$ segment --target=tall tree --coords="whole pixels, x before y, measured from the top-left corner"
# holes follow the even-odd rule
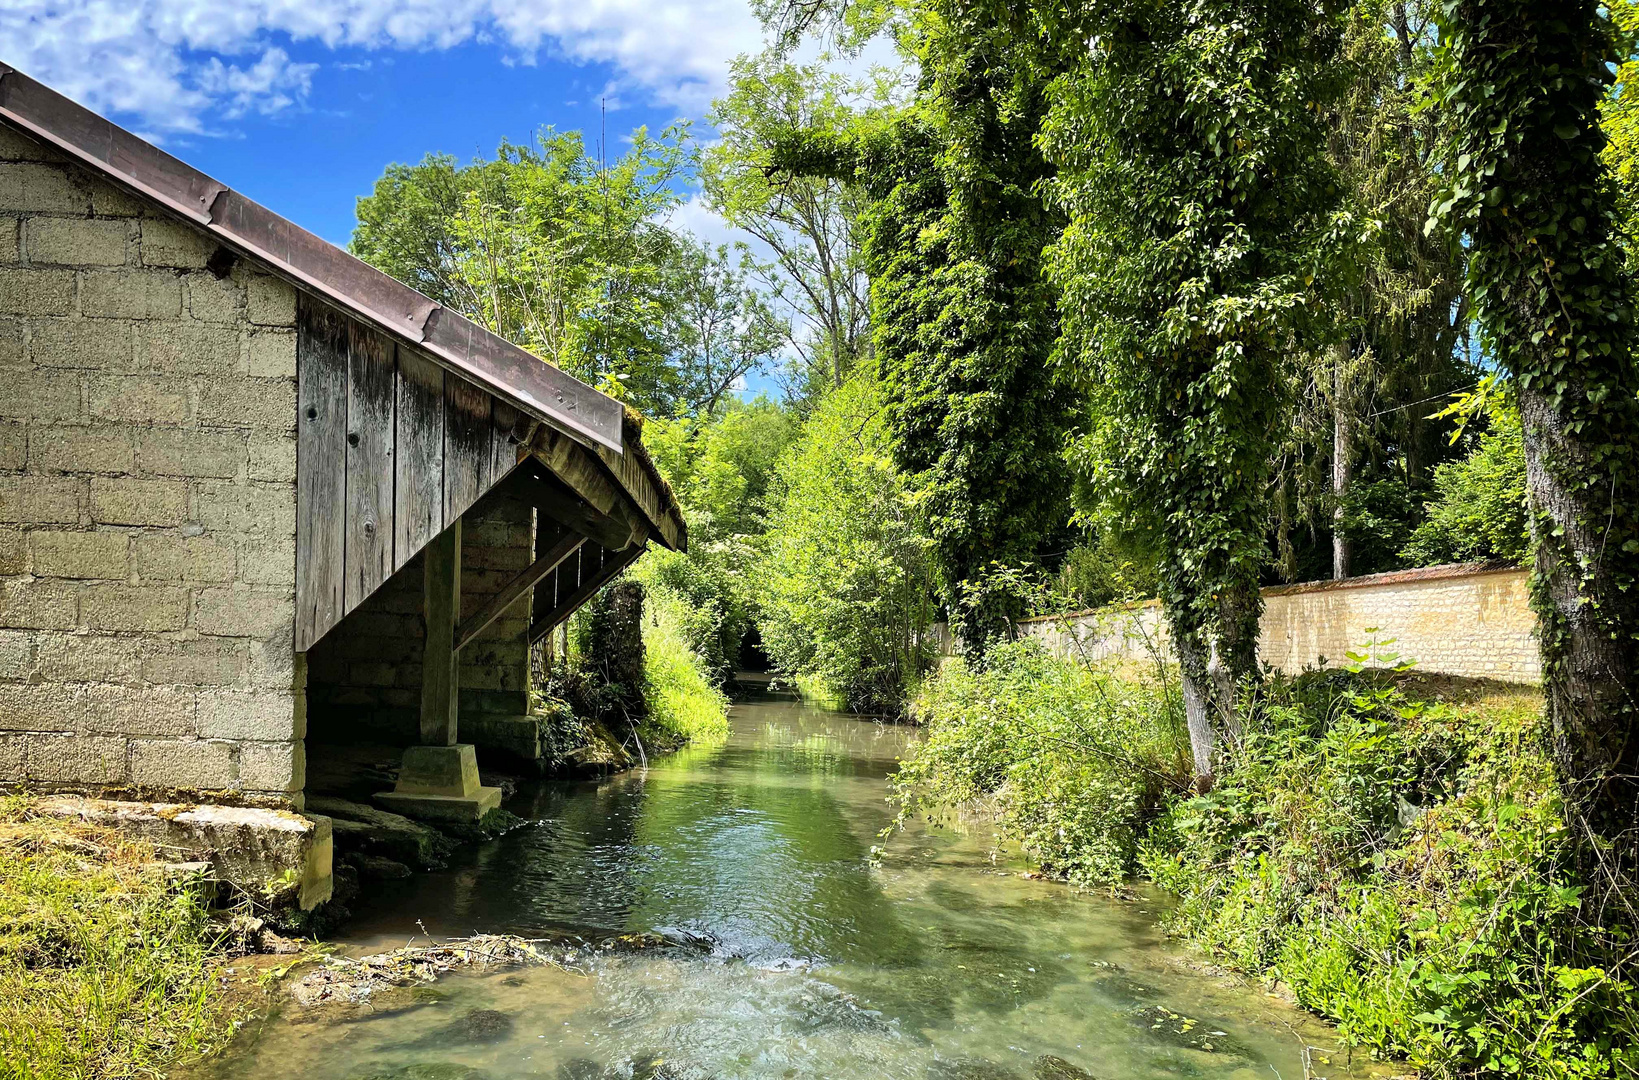
[[[869,348],[869,297],[859,231],[863,194],[857,187],[830,176],[790,176],[768,168],[774,145],[784,132],[832,130],[848,126],[862,89],[849,79],[816,65],[796,65],[771,52],[738,59],[732,67],[729,93],[714,103],[711,119],[721,138],[702,155],[701,182],[709,206],[731,225],[748,233],[774,257],[762,278],[767,291],[797,313],[789,343],[799,362],[786,378],[788,396],[804,401],[825,388],[840,386],[855,361]]]
[[[1449,190],[1437,209],[1467,241],[1469,282],[1486,350],[1515,382],[1525,439],[1527,487],[1537,548],[1531,593],[1539,620],[1545,684],[1557,758],[1571,813],[1630,852],[1639,838],[1639,518],[1639,375],[1634,361],[1634,310],[1618,233],[1618,200],[1602,156],[1606,141],[1598,117],[1615,57],[1608,17],[1597,0],[1449,0],[1440,10],[1442,77],[1440,100],[1452,132]]]
[[[829,176],[848,181],[864,193],[865,257],[871,284],[873,338],[886,396],[895,462],[909,476],[932,533],[942,592],[968,646],[977,648],[1007,628],[1012,594],[987,594],[982,585],[996,564],[1034,564],[1068,518],[1067,474],[1059,453],[1075,398],[1049,363],[1058,334],[1055,291],[1042,274],[1043,251],[1062,227],[1062,217],[1043,202],[1039,186],[1052,175],[1034,141],[1046,105],[1037,38],[1023,11],[947,0],[931,0],[910,10],[899,40],[918,60],[921,74],[911,102],[902,108],[872,110],[844,130],[794,130],[777,148],[774,164],[794,176]]]
[[[1094,429],[1079,445],[1077,458],[1129,527],[1147,534],[1160,556],[1160,590],[1181,667],[1198,785],[1211,786],[1217,728],[1235,728],[1238,685],[1254,675],[1274,430],[1283,413],[1284,360],[1295,348],[1324,340],[1305,332],[1338,187],[1326,153],[1320,107],[1333,95],[1336,21],[1307,0],[1189,0],[1172,4],[1109,0],[1069,6],[1038,4],[1047,33],[1055,40],[1087,44],[1075,67],[1055,83],[1042,141],[1059,171],[1051,189],[1070,221],[1048,264],[1062,295],[1067,355],[1087,368],[1094,391]]]
[[[460,166],[449,156],[430,155],[418,165],[390,165],[370,196],[359,199],[354,253],[558,366],[620,394],[645,410],[669,415],[712,410],[740,377],[777,356],[786,328],[754,288],[746,261],[722,248],[708,248],[665,224],[681,200],[676,184],[689,176],[694,153],[685,128],[674,126],[655,138],[639,128],[624,155],[606,164],[588,154],[579,133],[545,130],[533,146],[502,145],[495,156]]]
[[[1333,577],[1347,577],[1354,569],[1359,499],[1354,480],[1373,453],[1393,453],[1397,478],[1410,496],[1424,489],[1427,470],[1446,450],[1436,426],[1425,423],[1431,401],[1471,384],[1476,374],[1459,349],[1469,316],[1463,292],[1461,252],[1424,232],[1429,201],[1439,181],[1440,111],[1423,107],[1432,43],[1429,9],[1439,0],[1357,0],[1349,8],[1338,62],[1347,83],[1326,111],[1328,153],[1343,186],[1342,210],[1325,276],[1335,320],[1336,341],[1319,362],[1315,385],[1330,414]]]

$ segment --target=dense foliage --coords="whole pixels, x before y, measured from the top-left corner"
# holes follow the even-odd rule
[[[1272,685],[1247,720],[1220,784],[1204,797],[1184,792],[1190,773],[1175,691],[1093,666],[1052,659],[1028,642],[993,651],[978,671],[958,662],[946,667],[918,698],[929,733],[895,780],[905,812],[988,809],[1004,834],[1048,868],[1078,882],[1119,882],[1135,865],[1182,900],[1170,924],[1237,970],[1281,981],[1306,1006],[1337,1021],[1346,1042],[1400,1058],[1430,1076],[1624,1077],[1639,1066],[1639,997],[1606,962],[1601,932],[1589,923],[1559,794],[1542,748],[1539,700],[1529,689],[1448,703],[1448,688],[1403,677],[1318,673]]]
[[[1523,432],[1516,412],[1498,409],[1468,456],[1438,466],[1433,477],[1434,498],[1426,505],[1427,517],[1411,536],[1403,555],[1412,566],[1479,560],[1502,559],[1525,564],[1529,550],[1525,492],[1525,464]]]
[[[1272,455],[1284,397],[1283,361],[1302,336],[1338,188],[1316,120],[1318,107],[1335,94],[1335,22],[1307,2],[1247,5],[1201,1],[1174,5],[1118,4],[1048,12],[1049,35],[1094,44],[1076,67],[1056,82],[1041,139],[1059,171],[1051,190],[1070,219],[1048,266],[1062,293],[1066,356],[1086,369],[1091,387],[1091,429],[1075,450],[1079,466],[1092,480],[1101,510],[1144,538],[1158,555],[1159,585],[1183,668],[1197,771],[1208,783],[1215,767],[1208,707],[1232,724],[1237,683],[1255,672],[1260,579],[1266,561]],[[1214,692],[1207,670],[1209,646],[1223,666]]]
[[[986,803],[1006,832],[1047,869],[1081,884],[1116,884],[1133,872],[1138,846],[1160,809],[1188,784],[1191,771],[1180,701],[1148,684],[1121,680],[1104,671],[1054,661],[1031,641],[997,646],[976,663],[952,660],[916,699],[916,715],[927,727],[927,737],[894,776],[894,788],[902,814]]]
[[[742,255],[704,245],[665,224],[682,199],[676,185],[690,177],[694,153],[685,128],[671,128],[655,139],[639,128],[625,154],[605,167],[588,155],[579,134],[545,130],[535,145],[502,144],[495,157],[460,166],[450,155],[432,154],[417,165],[390,165],[371,194],[359,200],[352,250],[364,259],[554,364],[658,414],[711,410],[743,376],[778,353],[787,331],[749,277],[753,268]]]
[[[743,644],[754,630],[761,608],[762,588],[754,567],[767,526],[767,498],[778,460],[799,433],[799,422],[791,411],[763,398],[747,403],[732,400],[715,417],[648,424],[645,430],[646,444],[677,497],[689,525],[689,550],[684,554],[654,548],[635,566],[634,574],[653,588],[662,588],[688,601],[682,629],[718,685],[726,684],[739,662]]]
[[[713,678],[699,651],[692,646],[690,630],[692,607],[685,597],[666,588],[646,588],[643,631],[645,692],[647,700],[646,733],[659,737],[661,746],[687,742],[717,742],[728,735],[728,700]]]
[[[1054,289],[1041,272],[1043,251],[1058,233],[1061,218],[1043,202],[1039,186],[1051,174],[1034,139],[1046,104],[1023,17],[996,19],[986,7],[939,1],[915,6],[900,41],[915,57],[921,75],[909,104],[865,113],[844,126],[795,129],[775,149],[774,163],[795,177],[835,177],[863,191],[864,260],[871,287],[874,348],[889,409],[890,454],[911,483],[935,544],[933,554],[940,596],[970,647],[981,647],[1019,613],[1004,601],[958,604],[993,564],[1036,564],[1067,521],[1067,474],[1057,449],[1072,418],[1073,396],[1048,362],[1058,334]]]
[[[768,531],[756,574],[763,592],[760,622],[764,644],[780,671],[813,676],[824,688],[858,710],[896,712],[932,658],[931,543],[921,529],[910,487],[889,456],[890,441],[883,390],[867,362],[826,398],[803,427],[800,439],[779,462],[771,487]]]
[[[1598,936],[1588,924],[1557,787],[1541,750],[1538,704],[1529,694],[1478,709],[1427,703],[1384,685],[1334,674],[1311,676],[1275,690],[1245,736],[1232,775],[1212,795],[1181,803],[1151,834],[1142,861],[1156,881],[1184,898],[1177,924],[1197,940],[1242,970],[1271,973],[1289,985],[1301,1003],[1337,1020],[1345,1037],[1441,1075],[1596,1077],[1629,1075],[1639,1061],[1633,988],[1599,964]]]

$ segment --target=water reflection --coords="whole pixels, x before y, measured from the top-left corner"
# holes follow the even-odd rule
[[[452,868],[379,891],[355,928],[360,945],[394,944],[424,928],[436,934],[569,932],[595,937],[651,930],[702,944],[702,949],[606,957],[589,975],[542,969],[445,980],[434,1005],[340,1025],[310,1015],[269,1022],[217,1075],[316,1080],[699,1077],[932,1078],[1222,1077],[1228,1080],[1301,1076],[1300,1035],[1325,1047],[1327,1033],[1253,987],[1198,972],[1158,935],[1150,905],[1089,896],[1018,875],[1021,867],[995,857],[989,836],[918,827],[897,836],[879,866],[870,863],[869,848],[891,817],[884,781],[914,731],[779,702],[736,706],[732,737],[724,746],[691,748],[646,770],[593,784],[544,784],[512,805],[540,823],[465,853]],[[1345,1076],[1345,1063],[1333,1057],[1320,1072]]]

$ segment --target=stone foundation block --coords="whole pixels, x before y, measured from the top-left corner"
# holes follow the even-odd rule
[[[41,812],[109,828],[209,861],[218,878],[245,892],[265,896],[270,892],[306,911],[330,898],[332,887],[333,838],[330,818],[277,810],[104,800],[74,797],[43,799],[36,807]]]

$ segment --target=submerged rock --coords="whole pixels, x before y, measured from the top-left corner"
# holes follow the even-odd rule
[[[348,1080],[486,1080],[486,1075],[477,1069],[456,1063],[440,1062],[423,1062],[351,1076]]]
[[[455,843],[439,831],[400,815],[360,803],[327,796],[309,796],[304,804],[308,812],[331,817],[335,845],[339,851],[381,856],[417,869],[441,868]]]
[[[596,1062],[582,1057],[561,1063],[556,1070],[556,1080],[603,1080],[608,1074],[604,1068]]]
[[[492,1009],[473,1009],[443,1030],[443,1036],[451,1040],[471,1043],[496,1041],[510,1035],[514,1026],[512,1018],[505,1013]]]
[[[348,856],[348,860],[358,871],[361,877],[370,880],[393,880],[411,877],[412,869],[403,863],[383,856],[360,853],[355,853]]]
[[[1034,1073],[1035,1080],[1098,1080],[1093,1075],[1054,1055],[1044,1055],[1036,1061]]]

